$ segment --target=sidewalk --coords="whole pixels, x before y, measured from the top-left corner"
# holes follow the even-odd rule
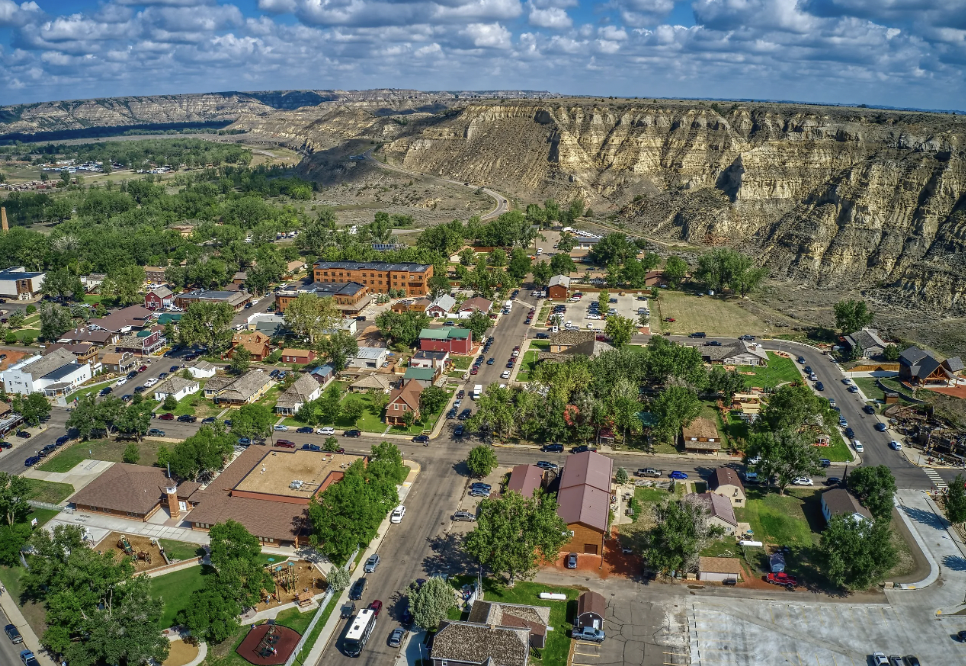
[[[20,475],[27,478],[45,481],[70,484],[76,492],[84,488],[114,464],[110,462],[90,459],[86,459],[75,465],[69,472],[50,472],[42,471],[34,467],[29,468]]]
[[[341,619],[338,612],[333,611],[321,631],[305,660],[305,664],[316,664],[321,662],[323,653],[336,633]],[[389,514],[379,526],[377,535],[369,544],[359,561],[363,561],[378,550],[391,525]],[[410,460],[403,460],[404,464],[410,466],[410,472],[399,491],[399,503],[402,504],[414,482],[421,468],[418,463]],[[334,601],[336,610],[346,602],[350,588],[348,587],[339,593],[338,597]]]
[[[0,596],[0,607],[11,623],[17,627],[24,639],[20,649],[28,649],[32,651],[43,666],[55,666],[53,661],[42,650],[40,641],[22,614],[18,605],[10,596],[9,592],[3,592]]]

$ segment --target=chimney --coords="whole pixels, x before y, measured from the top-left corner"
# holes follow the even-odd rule
[[[179,501],[177,495],[177,487],[173,484],[165,488],[169,510],[171,518],[178,518],[180,515]]]
[[[7,233],[9,230],[7,215],[5,207],[0,207],[0,227],[2,227],[2,232]]]

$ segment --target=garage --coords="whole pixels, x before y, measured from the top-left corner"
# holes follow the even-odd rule
[[[596,555],[599,553],[599,549],[598,544],[594,543],[588,543],[584,545],[583,554],[591,554]]]
[[[699,557],[699,566],[698,579],[702,581],[723,583],[727,581],[734,581],[735,583],[741,580],[741,569],[740,560],[736,558]]]

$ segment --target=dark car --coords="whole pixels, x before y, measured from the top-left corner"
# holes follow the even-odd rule
[[[167,378],[169,375],[170,374],[166,372],[162,372],[158,377],[159,380],[163,380]]]
[[[148,366],[147,365],[143,365],[139,367],[137,371],[138,373],[142,373],[146,371],[148,368]]]
[[[389,637],[387,646],[397,648],[401,646],[406,634],[406,630],[401,627],[396,627],[392,632]]]
[[[704,332],[696,332],[689,335],[690,338],[706,338],[706,333]]]
[[[848,427],[844,429],[845,436],[850,439],[854,438],[854,432],[852,428]]]
[[[152,428],[147,431],[147,435],[150,436],[165,437],[165,431],[157,428]]]
[[[904,666],[921,666],[920,660],[916,656],[910,655],[906,655],[908,656],[903,657],[903,662]]]
[[[32,437],[32,435],[28,432],[24,430],[21,430],[16,432],[16,436],[21,438],[28,439]]]
[[[863,411],[868,414],[873,415],[875,414],[875,408],[870,405],[866,405],[863,407]]]
[[[514,367],[514,363],[511,359],[508,363],[507,361],[506,367],[507,369],[511,369]]]
[[[177,421],[182,422],[193,423],[197,421],[197,417],[190,415],[186,414],[178,416]]]
[[[302,445],[301,450],[311,451],[316,452],[321,452],[322,448],[315,444],[306,443]]]
[[[815,385],[815,389],[818,391],[824,391],[824,384],[821,382],[816,382]]]
[[[169,412],[170,413],[165,413],[160,415],[158,418],[161,420],[172,420],[176,419],[174,414]]]
[[[39,666],[39,663],[35,656],[33,652],[29,650],[23,650],[20,654],[20,658],[24,666]]]
[[[704,343],[704,346],[715,346],[719,347],[722,346],[721,342],[714,340]]]
[[[41,461],[41,458],[38,456],[31,456],[26,459],[24,463],[26,467],[30,467],[35,465]]]
[[[57,438],[56,442],[54,443],[58,446],[61,446],[69,441],[70,437],[68,435],[64,435],[62,436]]]
[[[827,468],[831,466],[831,462],[830,460],[825,458],[820,458],[820,463],[823,468]]]
[[[827,477],[825,481],[825,485],[831,486],[838,485],[841,481],[840,477],[830,476],[832,477]]]
[[[365,577],[357,579],[350,591],[349,596],[349,600],[361,600],[367,584],[367,580]]]
[[[465,391],[461,389],[457,392],[456,397],[457,400],[461,400],[464,399],[465,395]]]
[[[275,440],[274,447],[290,448],[292,449],[296,448],[295,443],[288,440],[283,439]]]
[[[464,427],[461,423],[454,428],[453,435],[456,437],[462,437],[464,433]]]
[[[4,631],[12,643],[18,644],[23,642],[23,638],[16,626],[12,624],[9,624],[4,627]]]
[[[43,447],[37,454],[42,458],[47,456],[56,450],[56,446],[52,444]]]
[[[886,424],[881,422],[877,422],[874,427],[875,430],[880,432],[884,432],[888,429],[887,428]]]
[[[136,378],[138,374],[138,371],[134,370],[135,371],[132,371],[127,374],[127,378],[128,380]]]
[[[596,449],[586,445],[579,446],[571,448],[571,453],[574,454],[582,453],[590,451],[596,451]]]
[[[557,443],[551,443],[553,444],[548,444],[541,447],[541,451],[546,452],[564,452],[564,445]]]
[[[200,422],[203,424],[208,424],[215,423],[217,419],[214,417],[207,417]]]
[[[347,619],[351,617],[355,614],[356,609],[356,605],[352,602],[348,602],[341,607],[340,611],[340,615],[341,619]]]
[[[251,439],[246,437],[242,437],[237,440],[237,444],[241,446],[247,446],[251,444]]]
[[[312,434],[314,431],[313,427],[307,426],[297,428],[296,433],[301,434]]]
[[[139,394],[144,392],[148,389],[144,386],[139,386],[134,389],[134,393]]]
[[[459,420],[464,420],[468,419],[471,415],[472,414],[472,410],[468,408],[459,413],[459,417],[458,415]]]
[[[413,437],[412,441],[415,443],[427,443],[430,441],[428,436],[426,435],[420,435]]]
[[[567,555],[565,564],[567,569],[577,569],[578,559],[577,553],[572,552]]]
[[[545,333],[537,333],[535,337],[537,338],[535,339],[549,339],[549,334]]]
[[[121,397],[122,402],[128,402],[132,400],[133,398],[132,394],[126,394]]]
[[[753,341],[755,340],[755,336],[749,335],[750,334],[746,334],[739,337],[739,340],[749,341]]]
[[[493,365],[495,362],[495,358],[491,357],[486,361],[487,366],[488,365]]]
[[[803,370],[804,370],[804,374],[809,375],[810,375],[812,374],[812,370],[810,366],[805,366]]]
[[[555,471],[560,468],[556,464],[548,461],[539,461],[534,465],[541,469],[551,471],[549,470]]]
[[[448,419],[452,419],[456,418],[458,412],[457,408],[453,407],[446,414],[446,418]]]
[[[352,429],[344,431],[343,436],[348,437],[356,438],[361,437],[361,431],[357,429]]]
[[[13,445],[11,443],[1,440],[0,441],[0,449],[12,449]]]
[[[109,394],[112,393],[113,389],[112,387],[104,387],[99,393],[100,396],[104,396]]]
[[[360,315],[355,318],[356,321],[367,321],[367,317],[365,316]]]
[[[181,369],[179,365],[174,365],[169,368],[169,372],[174,373]]]

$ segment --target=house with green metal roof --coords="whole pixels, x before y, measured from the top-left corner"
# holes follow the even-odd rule
[[[472,346],[472,332],[468,329],[453,327],[444,327],[442,328],[426,328],[421,330],[419,337],[419,349],[423,351],[439,351],[465,355],[470,353]]]
[[[410,366],[407,369],[403,379],[403,383],[413,380],[417,381],[423,388],[432,386],[437,376],[438,371],[433,368],[423,368]]]

